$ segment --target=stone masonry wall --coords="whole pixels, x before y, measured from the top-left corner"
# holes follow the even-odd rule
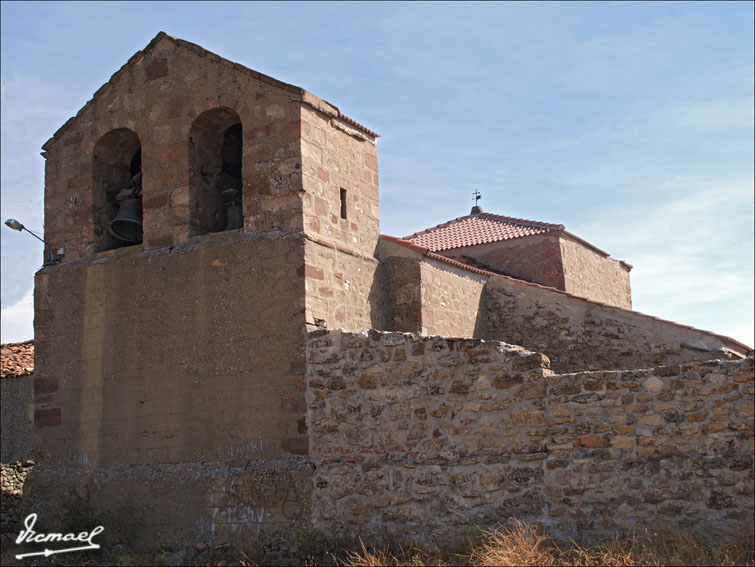
[[[378,283],[382,291],[383,304],[381,308],[383,315],[372,328],[406,332],[419,332],[423,334],[439,334],[455,337],[480,337],[486,333],[484,290],[486,276],[424,256],[416,251],[396,243],[394,237],[382,237],[377,250],[380,265]]]
[[[407,332],[421,332],[422,325],[421,263],[412,257],[389,256],[380,260],[377,272],[377,278],[376,282],[381,291],[380,298],[381,302],[379,311],[381,316],[374,328],[385,330]]]
[[[14,539],[23,525],[24,511],[24,504],[23,499],[25,482],[34,467],[34,462],[29,460],[9,462],[4,461],[0,466],[1,485],[0,490],[0,536],[4,549]]]
[[[454,258],[466,256],[474,258],[486,265],[498,270],[507,275],[536,283],[557,289],[564,290],[564,270],[559,242],[559,236],[555,234],[542,234],[532,236],[449,250],[438,252],[443,256]]]
[[[258,543],[268,548],[279,545],[284,556],[300,532],[309,528],[312,473],[312,467],[305,457],[281,459],[250,459],[248,455],[240,455],[233,459],[155,464],[116,465],[92,467],[82,463],[66,466],[49,466],[45,463],[37,464],[27,482],[29,489],[23,504],[37,513],[50,526],[60,525],[60,507],[52,508],[49,503],[63,499],[63,506],[75,498],[81,498],[88,506],[92,517],[103,518],[102,524],[107,535],[117,535],[118,523],[108,520],[129,511],[139,528],[138,539],[131,544],[137,549],[153,549],[157,547],[184,548],[199,542],[210,546],[231,544],[241,549],[249,549]]]
[[[224,109],[239,116],[243,129],[242,162],[243,200],[245,231],[258,232],[302,230],[301,117],[304,90],[275,80],[218,57],[193,44],[160,33],[146,50],[139,52],[96,93],[91,101],[46,143],[45,236],[52,248],[64,247],[66,261],[90,257],[95,253],[104,188],[96,185],[93,165],[95,145],[105,134],[116,129],[128,129],[137,136],[141,147],[143,228],[145,241],[137,248],[150,249],[172,246],[190,241],[190,176],[189,147],[192,124],[204,111]]]
[[[375,332],[359,334],[318,332],[309,333],[307,384],[308,419],[315,472],[312,506],[313,526],[334,534],[427,539],[451,538],[467,525],[492,525],[509,517],[545,523],[556,536],[588,538],[636,528],[690,528],[716,535],[753,522],[753,361],[710,361],[640,370],[606,371],[554,375],[548,368],[548,357],[498,342]]]
[[[608,304],[628,309],[632,308],[629,268],[617,260],[601,254],[590,248],[583,245],[567,235],[562,235],[559,240],[560,244],[564,275],[564,290],[575,295]]]
[[[558,372],[586,370],[639,368],[677,363],[708,358],[720,358],[726,355],[723,349],[733,346],[726,338],[634,312],[584,300],[576,297],[499,276],[490,276],[485,289],[489,338],[523,346],[544,353],[550,358],[553,369]],[[741,348],[738,352],[746,353],[747,349]]]
[[[312,324],[315,318],[325,320],[329,328],[341,328],[352,331],[357,331],[377,326],[378,311],[381,307],[380,296],[376,274],[378,262],[375,258],[363,256],[352,250],[340,249],[332,244],[327,244],[305,240],[305,263],[304,267],[306,302],[306,320]]]
[[[56,518],[74,487],[95,511],[134,505],[147,527],[142,542],[159,540],[171,545],[186,541],[221,540],[247,532],[249,543],[268,522],[276,533],[287,525],[290,533],[296,524],[280,510],[279,481],[292,470],[300,503],[307,508],[311,468],[305,463],[309,445],[306,421],[304,339],[304,235],[269,238],[234,231],[196,237],[192,244],[144,252],[135,247],[114,250],[92,262],[72,262],[45,267],[37,274],[35,292],[35,459],[38,464],[29,481],[40,517]]]
[[[380,233],[377,147],[373,138],[340,119],[338,109],[319,99],[301,108],[301,141],[304,230],[314,238],[325,240],[354,251],[366,257],[373,257]],[[341,190],[345,191],[345,218],[342,218],[341,201]],[[306,93],[304,103],[317,98]]]

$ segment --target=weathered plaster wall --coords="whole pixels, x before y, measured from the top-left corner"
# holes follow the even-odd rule
[[[567,235],[562,234],[559,240],[561,251],[564,275],[564,290],[575,295],[608,304],[628,309],[632,308],[629,268],[617,260],[599,253],[583,245]]]
[[[35,298],[36,319],[35,420],[39,448],[44,448],[47,461],[59,464],[90,463],[94,466],[229,459],[242,455],[252,459],[305,453],[303,360],[304,292],[302,238],[257,238],[236,233],[220,233],[199,238],[202,244],[174,248],[170,251],[139,251],[134,248],[113,251],[111,256],[89,263],[72,263],[46,267],[37,274]]]
[[[2,432],[1,463],[7,463],[26,459],[31,457],[33,438],[34,390],[33,375],[11,378],[0,379],[0,398],[1,408],[0,415]]]
[[[304,372],[304,245],[302,236],[267,238],[233,232],[196,237],[195,242],[168,250],[140,251],[135,247],[115,250],[93,262],[74,262],[42,268],[36,280],[35,440],[39,465],[31,478],[31,491],[41,512],[54,518],[69,493],[60,486],[75,487],[95,510],[117,508],[125,498],[144,513],[148,535],[170,543],[239,534],[259,522],[286,523],[287,518],[271,512],[267,499],[255,508],[234,499],[232,483],[245,481],[255,470],[273,467],[282,474],[295,466],[299,495],[312,468],[296,466],[308,453]],[[273,495],[277,471],[255,476],[254,487]]]
[[[732,345],[726,339],[706,332],[664,321],[635,312],[596,303],[503,277],[490,276],[485,289],[489,338],[508,342],[547,354],[555,371],[562,372],[586,370],[639,368],[726,356],[724,350]]]
[[[443,256],[454,258],[465,256],[477,259],[484,264],[510,276],[522,279],[557,289],[564,290],[564,271],[558,234],[541,234],[536,235],[474,246],[453,249],[439,252]]]
[[[753,360],[700,362],[652,369],[553,375],[544,356],[500,343],[373,331],[368,334],[310,332],[308,344],[308,400],[312,458],[317,465],[312,503],[313,525],[330,533],[378,537],[385,532],[436,541],[470,524],[491,525],[512,516],[525,521],[542,521],[561,537],[592,537],[635,528],[693,528],[714,536],[753,521]]]
[[[280,553],[284,555],[299,533],[309,527],[312,467],[307,458],[271,459],[257,459],[241,456],[234,460],[208,460],[174,463],[101,466],[93,469],[83,464],[72,466],[49,466],[44,463],[37,465],[27,482],[29,489],[24,505],[37,512],[50,525],[58,525],[60,509],[49,507],[49,502],[61,500],[60,487],[66,487],[67,502],[78,496],[90,505],[92,518],[104,518],[105,533],[119,529],[118,523],[106,519],[116,518],[126,510],[133,513],[139,528],[138,538],[131,544],[137,549],[153,549],[157,546],[183,549],[195,543],[203,543],[208,545],[231,544],[241,549],[249,549],[259,542],[267,547],[282,546]]]

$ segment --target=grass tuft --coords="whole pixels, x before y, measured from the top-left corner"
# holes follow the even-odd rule
[[[485,567],[530,566],[627,566],[744,565],[755,566],[755,545],[752,534],[744,530],[724,541],[713,541],[695,533],[643,533],[624,538],[615,537],[602,543],[584,545],[576,542],[560,543],[551,538],[540,525],[529,525],[513,520],[506,525],[482,532],[481,542],[464,554],[445,555],[418,550],[400,551],[395,555],[387,549],[368,548],[360,539],[361,550],[347,553],[339,563],[346,567],[408,566],[412,567],[464,565]]]

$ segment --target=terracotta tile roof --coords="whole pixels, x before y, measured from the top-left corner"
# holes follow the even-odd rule
[[[339,111],[339,118],[344,121],[368,134],[374,138],[380,137],[381,136],[377,133],[359,123],[354,120],[343,114]]]
[[[25,341],[26,342],[1,344],[1,348],[0,367],[0,378],[4,379],[25,376],[33,374],[34,368],[34,346],[33,340]]]
[[[464,216],[410,235],[403,238],[414,243],[425,247],[434,252],[512,239],[555,231],[563,231],[565,226],[509,217],[484,212],[477,214]]]

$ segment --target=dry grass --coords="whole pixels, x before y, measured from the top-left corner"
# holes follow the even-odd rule
[[[388,549],[377,550],[373,548],[367,549],[361,538],[359,541],[361,549],[359,552],[346,552],[346,559],[337,563],[350,567],[396,567],[400,566],[415,567],[443,567],[447,565],[438,551],[431,553],[426,550],[417,548],[411,548],[407,550],[400,549],[397,555],[392,554]]]
[[[532,565],[543,566],[572,565],[576,566],[695,565],[755,565],[753,534],[743,529],[741,533],[733,534],[727,541],[717,542],[707,540],[698,534],[644,533],[623,539],[615,538],[602,544],[582,545],[575,542],[560,544],[547,535],[540,526],[529,526],[513,520],[506,526],[483,532],[481,542],[464,554],[442,554],[437,551],[430,553],[421,549],[401,550],[395,554],[386,549],[367,548],[360,540],[361,551],[346,554],[338,563],[347,567],[420,566],[436,566],[467,565],[485,567],[526,566]]]
[[[472,564],[481,566],[534,565],[550,566],[558,564],[556,557],[558,549],[554,547],[548,536],[543,533],[539,526],[528,526],[518,521],[512,521],[511,525],[497,530],[484,532],[481,545],[472,550],[470,558]]]

